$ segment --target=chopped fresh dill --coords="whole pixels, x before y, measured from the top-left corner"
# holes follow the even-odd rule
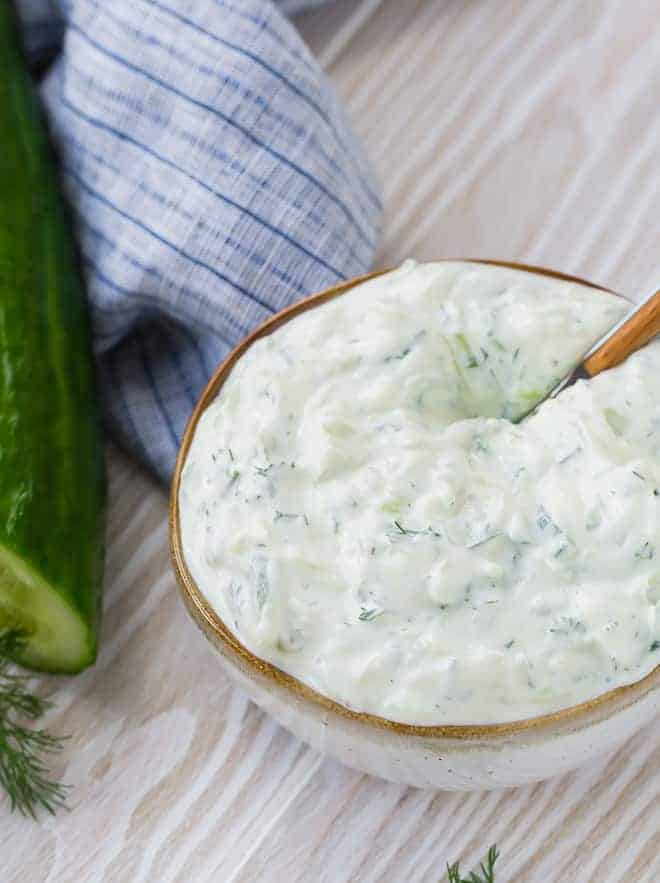
[[[646,480],[645,476],[634,470],[632,470],[632,474],[639,478],[640,480],[645,481],[647,481]]]
[[[508,649],[509,649],[514,645],[515,641],[516,640],[512,639],[505,644],[505,648]]]
[[[544,530],[548,525],[552,523],[550,517],[544,511],[537,520],[537,525],[540,530]]]
[[[549,633],[560,635],[568,635],[570,632],[582,634],[586,633],[586,628],[583,622],[575,617],[567,616],[559,616],[560,624],[559,626],[547,628]]]
[[[404,527],[398,520],[394,520],[394,525],[398,533],[402,535],[423,535],[440,537],[442,534],[429,525],[426,529],[412,529]]]
[[[234,456],[232,450],[228,446],[227,450],[230,460],[234,461]]]
[[[558,460],[558,464],[563,464],[570,460],[582,452],[583,448],[581,446],[577,446],[575,449]]]
[[[403,360],[406,356],[410,354],[412,348],[411,346],[407,346],[395,354],[391,354],[385,357],[384,361],[387,363],[395,361]]]
[[[649,646],[649,652],[655,652],[659,650],[660,650],[660,640],[654,640]]]
[[[281,520],[290,521],[297,519],[302,518],[306,526],[309,526],[310,522],[308,516],[304,513],[293,513],[283,512],[276,509],[273,521],[277,522]]]
[[[539,509],[539,516],[537,519],[537,525],[542,532],[548,527],[551,526],[554,534],[562,533],[559,527],[554,522],[552,518],[542,506]]]
[[[269,472],[273,467],[272,462],[266,466],[253,466],[254,470],[258,475],[263,476],[267,476]]]
[[[502,535],[501,532],[495,532],[482,538],[471,544],[466,547],[468,549],[474,549],[479,547]]]
[[[387,363],[394,361],[400,361],[406,358],[412,351],[416,345],[426,334],[426,330],[420,330],[413,338],[411,342],[399,351],[385,357],[384,362]]]
[[[358,619],[364,622],[370,622],[372,621],[385,612],[376,608],[366,608],[362,607]]]
[[[461,333],[454,336],[460,348],[465,356],[465,367],[469,368],[478,367],[478,361],[472,352],[465,335]]]
[[[485,861],[480,863],[479,872],[471,871],[468,877],[462,877],[460,869],[460,863],[458,861],[451,865],[447,864],[447,883],[495,883],[495,877],[494,866],[499,856],[499,852],[496,846],[492,845],[488,851]]]

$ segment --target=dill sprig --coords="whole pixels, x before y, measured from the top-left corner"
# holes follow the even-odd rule
[[[20,721],[36,721],[47,711],[51,703],[29,691],[27,676],[13,672],[11,665],[24,644],[24,637],[19,633],[12,631],[0,633],[0,786],[7,794],[11,810],[17,810],[25,816],[36,817],[39,810],[45,810],[52,814],[65,805],[67,787],[50,778],[44,757],[59,751],[64,739],[52,735],[44,729],[30,729]]]
[[[494,883],[495,879],[494,874],[494,866],[499,856],[498,848],[494,845],[489,848],[485,862],[480,862],[480,873],[473,871],[465,878],[461,876],[460,867],[458,861],[451,865],[447,864],[447,879],[448,883]]]
[[[428,536],[441,537],[441,534],[430,525],[426,528],[422,529],[412,529],[404,527],[399,520],[394,520],[393,523],[397,534],[404,535],[424,535]]]

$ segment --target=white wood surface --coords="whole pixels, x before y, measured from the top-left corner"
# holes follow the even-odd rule
[[[319,757],[270,721],[231,686],[179,603],[168,561],[165,494],[124,457],[110,451],[111,513],[103,648],[96,668],[73,681],[44,681],[56,704],[48,724],[72,735],[59,770],[72,786],[70,812],[37,824],[1,813],[0,824],[0,882],[63,883],[90,881],[180,883],[253,883],[440,882],[446,861],[462,856],[468,869],[495,840],[502,851],[496,883],[617,883],[650,883],[660,878],[660,721],[640,733],[615,756],[549,783],[479,796],[417,791],[368,778]],[[404,257],[477,256],[527,260],[584,275],[634,296],[660,284],[660,7],[657,0],[339,0],[298,19],[303,33],[330,72],[385,183],[388,215],[380,264],[393,264]]]

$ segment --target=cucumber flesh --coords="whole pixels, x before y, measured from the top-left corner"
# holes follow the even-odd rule
[[[0,631],[17,631],[25,636],[25,644],[20,659],[22,664],[38,670],[72,674],[93,661],[95,648],[90,645],[88,630],[81,621],[80,617],[60,595],[48,586],[40,576],[8,549],[0,546]]]

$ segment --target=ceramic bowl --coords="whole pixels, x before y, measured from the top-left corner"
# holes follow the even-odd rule
[[[348,281],[312,296],[273,316],[240,344],[217,369],[197,403],[186,430],[175,469],[170,500],[170,536],[172,561],[187,610],[210,642],[230,676],[261,707],[302,740],[354,768],[390,780],[415,786],[459,790],[478,790],[514,786],[554,776],[613,751],[660,710],[660,665],[643,679],[555,713],[504,724],[419,726],[403,724],[369,714],[355,712],[324,696],[250,652],[230,630],[200,592],[188,569],[181,539],[178,502],[181,473],[200,416],[217,395],[234,364],[252,343],[303,312],[349,292],[356,284],[380,274],[374,273]],[[542,268],[502,262],[487,262],[601,288],[586,281]]]

